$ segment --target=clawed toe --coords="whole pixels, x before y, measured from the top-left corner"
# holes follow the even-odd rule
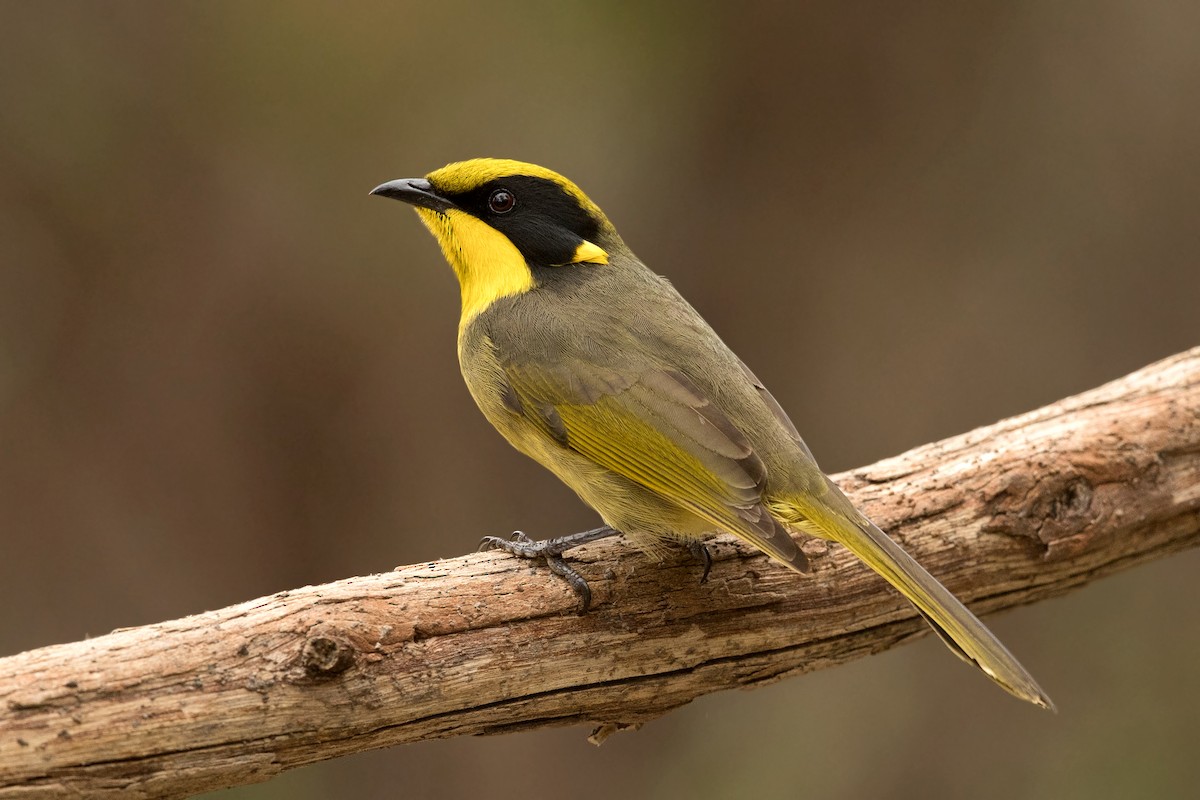
[[[703,571],[699,583],[705,584],[709,576],[713,562],[711,553],[707,546],[702,542],[698,540],[692,540],[687,546],[689,551],[693,557],[702,562],[703,566]]]
[[[580,614],[584,614],[589,610],[592,599],[592,593],[586,580],[563,559],[561,555],[553,554],[547,554],[544,558],[546,564],[553,572],[566,580],[579,598],[581,603]]]
[[[484,536],[480,543],[478,551],[501,550],[518,557],[543,560],[553,572],[566,580],[581,600],[581,614],[590,608],[592,594],[586,580],[567,563],[561,554],[568,549],[619,533],[608,526],[576,534],[543,540],[533,540],[521,531],[514,531],[510,538],[495,536]]]
[[[496,536],[486,536],[481,540],[480,551],[487,550],[499,549],[521,558],[546,558],[550,556],[557,556],[574,544],[568,541],[570,537],[542,540],[533,540],[521,531],[515,531],[509,539]]]

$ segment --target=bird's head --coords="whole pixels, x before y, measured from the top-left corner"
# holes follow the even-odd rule
[[[392,180],[377,187],[370,193],[410,203],[436,239],[458,278],[462,291],[464,324],[497,299],[530,290],[538,284],[538,271],[577,265],[607,265],[610,249],[620,245],[620,239],[602,211],[571,181],[543,167],[517,161],[483,158],[453,163],[420,178]]]

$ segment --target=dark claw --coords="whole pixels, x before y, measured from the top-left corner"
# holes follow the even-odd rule
[[[712,565],[712,556],[707,546],[702,542],[698,540],[693,540],[687,544],[688,549],[692,556],[703,563],[703,571],[699,583],[702,584],[706,583],[710,573]]]
[[[592,599],[592,594],[589,586],[584,578],[576,571],[568,565],[561,555],[547,555],[544,560],[551,571],[565,579],[580,599],[581,603],[580,614],[584,614],[589,610]]]

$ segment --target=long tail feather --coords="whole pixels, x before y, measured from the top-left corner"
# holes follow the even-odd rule
[[[956,655],[977,666],[996,683],[1014,696],[1054,711],[1054,704],[1029,673],[977,617],[877,526],[856,513],[856,521],[825,505],[790,505],[800,516],[791,520],[792,514],[784,515],[786,521],[842,544],[886,580],[914,605],[939,636]],[[831,485],[839,500],[845,497]]]

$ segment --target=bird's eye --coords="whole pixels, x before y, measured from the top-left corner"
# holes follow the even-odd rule
[[[512,210],[515,205],[515,196],[507,190],[501,188],[492,192],[488,202],[489,208],[493,213],[500,214],[504,214]]]

